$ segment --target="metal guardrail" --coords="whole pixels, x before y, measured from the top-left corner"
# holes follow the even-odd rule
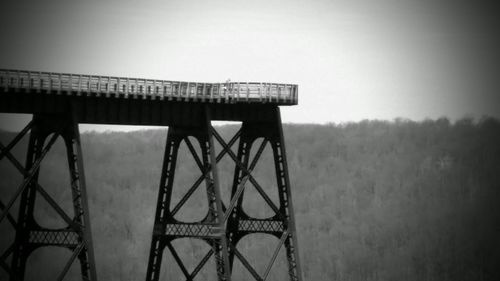
[[[10,89],[29,91],[82,96],[99,96],[129,98],[147,98],[163,100],[214,102],[245,103],[255,103],[298,104],[298,86],[293,84],[264,83],[252,82],[204,83],[177,81],[157,80],[137,78],[87,75],[62,73],[41,72],[0,69],[0,88],[6,91]]]

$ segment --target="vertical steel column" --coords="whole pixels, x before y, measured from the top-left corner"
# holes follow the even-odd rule
[[[34,249],[29,245],[29,233],[34,223],[33,210],[36,197],[36,183],[38,180],[39,169],[35,166],[35,170],[32,169],[37,160],[41,158],[41,154],[46,136],[41,137],[41,127],[33,119],[34,125],[30,133],[25,170],[29,171],[29,175],[25,177],[25,181],[28,179],[27,186],[23,191],[21,196],[17,224],[13,255],[11,265],[11,269],[12,273],[10,277],[11,281],[20,280],[24,280],[25,269],[27,258]],[[32,175],[30,180],[28,177]]]
[[[9,154],[11,160],[24,176],[24,180],[21,186],[22,191],[17,224],[15,241],[12,248],[11,272],[10,276],[11,280],[23,280],[28,256],[37,248],[47,246],[55,246],[68,248],[73,252],[57,280],[62,280],[66,274],[74,260],[78,257],[81,265],[82,280],[96,280],[96,275],[87,202],[86,188],[84,178],[82,153],[80,143],[78,125],[75,119],[67,115],[33,115],[33,126],[31,130],[25,169]],[[41,161],[59,136],[64,139],[66,147],[71,180],[72,198],[75,216],[71,219],[64,211],[50,196],[38,182],[38,178]],[[39,225],[34,217],[34,207],[38,192],[67,223],[67,227],[59,229],[49,229]]]
[[[177,154],[180,143],[182,139],[182,135],[177,133],[175,128],[170,127],[168,131],[165,150],[160,183],[157,202],[153,232],[148,263],[146,281],[159,280],[163,251],[169,239],[165,238],[166,229],[168,220],[172,218],[170,214],[170,206],[173,187],[173,183],[177,158]]]
[[[212,241],[212,247],[215,253],[217,269],[217,272],[219,280],[231,281],[228,253],[228,248],[225,225],[223,204],[221,196],[220,185],[218,175],[217,162],[215,152],[213,130],[211,124],[210,112],[207,107],[206,112],[206,121],[205,130],[207,137],[204,141],[204,147],[202,147],[203,158],[203,162],[206,169],[211,171],[211,178],[207,182],[207,192],[209,203],[210,214],[213,218],[212,222],[216,230],[215,232],[220,238]]]
[[[278,137],[274,143],[273,141],[273,151],[277,178],[278,182],[279,196],[283,215],[285,219],[284,225],[288,232],[285,242],[286,254],[287,255],[289,275],[292,280],[303,280],[299,259],[298,243],[297,239],[293,203],[291,195],[290,181],[289,177],[287,160],[286,159],[286,152],[283,132],[280,112],[277,108],[277,123],[276,121]]]
[[[66,146],[68,163],[70,171],[72,194],[72,198],[74,210],[74,221],[80,227],[74,230],[79,234],[79,241],[81,245],[81,250],[78,256],[80,262],[82,278],[84,280],[97,280],[96,271],[94,251],[93,247],[92,236],[88,203],[83,161],[83,156],[79,131],[78,123],[74,121],[67,127],[66,133],[63,136]],[[77,119],[74,116],[73,120]]]

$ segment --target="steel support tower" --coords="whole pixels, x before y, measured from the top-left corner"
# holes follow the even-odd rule
[[[71,250],[72,254],[57,280],[62,280],[75,259],[78,258],[81,268],[82,280],[96,280],[96,275],[86,191],[82,153],[79,136],[78,123],[70,116],[35,114],[32,121],[6,146],[0,143],[1,153],[0,159],[6,156],[22,175],[24,179],[17,189],[15,194],[5,206],[2,202],[2,211],[0,220],[7,218],[16,231],[15,240],[2,256],[1,265],[10,274],[10,280],[23,280],[28,256],[39,247],[50,246],[64,247]],[[70,176],[74,216],[70,217],[45,190],[38,182],[39,170],[44,158],[58,137],[62,138],[65,144]],[[34,214],[34,206],[38,195],[45,199],[67,224],[65,228],[51,229],[41,226],[36,220]],[[9,152],[30,129],[31,130],[27,152],[25,167]],[[20,202],[17,221],[10,215],[9,210],[20,195]],[[11,267],[3,260],[12,254]]]
[[[58,246],[70,249],[72,253],[58,280],[62,280],[73,262],[79,258],[82,280],[97,280],[90,225],[90,220],[78,124],[85,123],[169,126],[158,194],[146,280],[159,280],[163,254],[169,251],[186,280],[197,280],[197,275],[210,259],[214,260],[218,280],[231,280],[234,261],[238,259],[256,280],[266,280],[281,249],[285,248],[289,280],[302,280],[286,155],[279,105],[293,105],[297,103],[297,86],[289,84],[251,83],[231,83],[223,84],[182,82],[101,76],[0,70],[0,112],[33,114],[33,120],[6,146],[0,143],[0,159],[7,158],[23,176],[23,180],[5,204],[0,200],[0,222],[7,220],[15,231],[15,240],[0,257],[0,265],[12,280],[23,280],[28,256],[37,248],[45,246]],[[64,140],[70,174],[74,216],[70,218],[38,182],[39,171],[45,156],[58,136]],[[279,240],[265,269],[259,273],[237,247],[242,238],[257,233],[272,235]],[[179,148],[182,143],[186,144],[199,169],[199,177],[177,203],[173,204],[172,197],[176,167],[184,164],[177,161]],[[275,203],[252,174],[266,146],[271,146],[276,179],[279,203]],[[180,221],[174,216],[202,185],[206,189],[208,210],[203,219],[195,222]],[[204,240],[209,245],[209,249],[190,271],[178,253],[184,249],[176,249],[171,242],[181,238]],[[38,224],[34,217],[34,206],[37,196],[43,197],[66,222],[67,226],[60,229],[49,229]],[[243,196],[249,188],[255,189],[273,211],[273,216],[264,219],[251,217],[243,208]],[[229,202],[223,202],[217,165],[224,156],[234,161],[234,175]],[[211,126],[214,120],[240,121],[242,125],[239,131],[227,141]],[[25,165],[21,164],[11,153],[12,149],[28,131],[30,135]],[[10,211],[17,200],[19,204],[17,221]],[[236,153],[231,149],[237,142],[238,148]],[[215,147],[222,147],[218,153]]]

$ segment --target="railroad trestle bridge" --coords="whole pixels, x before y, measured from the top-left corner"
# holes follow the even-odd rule
[[[0,198],[0,220],[10,223],[15,231],[15,239],[0,257],[0,266],[12,280],[23,280],[29,255],[38,248],[46,246],[66,247],[73,252],[57,280],[63,280],[73,262],[80,261],[82,280],[97,280],[81,145],[78,123],[169,126],[162,168],[146,277],[146,281],[159,280],[163,252],[168,249],[187,280],[193,280],[210,259],[214,258],[218,280],[231,280],[234,260],[238,259],[256,280],[266,280],[281,248],[285,246],[290,280],[302,280],[284,139],[279,106],[296,105],[298,101],[298,85],[288,84],[250,82],[202,83],[74,74],[25,71],[0,69],[0,112],[33,114],[32,120],[7,144],[0,143],[0,160],[9,160],[24,178],[10,198]],[[59,136],[64,140],[69,166],[74,216],[70,217],[38,182],[39,171],[45,156]],[[243,237],[257,233],[264,233],[277,237],[279,241],[268,264],[263,272],[257,272],[252,264],[238,251],[237,244]],[[176,205],[171,202],[175,170],[178,150],[184,141],[202,174]],[[278,192],[279,204],[275,204],[253,176],[252,172],[267,145],[272,149]],[[209,213],[199,222],[179,222],[174,216],[182,206],[204,182],[207,194]],[[179,238],[201,239],[210,245],[210,249],[190,273],[171,242]],[[266,219],[250,217],[242,208],[244,190],[251,184],[275,214]],[[34,215],[34,204],[38,197],[44,198],[66,223],[66,227],[59,229],[49,229],[38,224]],[[224,156],[234,160],[234,173],[230,201],[226,204],[222,201],[217,164]],[[215,120],[238,121],[242,124],[240,129],[230,140],[225,140],[211,125]],[[11,151],[28,132],[29,140],[25,165],[15,158]],[[15,202],[20,202],[17,218],[11,211]],[[223,149],[216,154],[215,142]],[[237,142],[238,148],[236,153],[231,149]],[[192,144],[193,137],[199,144]]]

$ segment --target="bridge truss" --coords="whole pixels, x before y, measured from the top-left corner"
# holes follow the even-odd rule
[[[33,114],[33,120],[7,145],[0,144],[0,160],[7,158],[23,176],[23,181],[7,201],[0,200],[0,222],[7,221],[16,230],[15,240],[0,257],[0,265],[12,280],[23,280],[28,256],[36,249],[47,245],[68,248],[72,253],[58,279],[62,281],[75,259],[80,262],[82,280],[97,280],[81,147],[78,123],[150,125],[169,126],[159,187],[146,280],[159,280],[163,254],[169,251],[186,280],[196,280],[198,273],[214,258],[218,280],[231,280],[234,263],[237,259],[256,280],[267,280],[281,248],[285,247],[289,280],[302,280],[286,155],[279,105],[291,105],[297,102],[297,85],[262,83],[245,83],[219,84],[159,81],[155,80],[74,75],[0,70],[0,112]],[[43,188],[38,181],[39,171],[45,156],[59,136],[64,140],[70,174],[74,216],[70,217]],[[261,232],[276,237],[279,241],[264,271],[258,272],[237,247],[243,237]],[[172,200],[176,167],[183,164],[177,161],[179,148],[182,143],[186,144],[199,169],[199,177],[175,205]],[[252,174],[266,146],[271,146],[277,185],[279,202],[275,203]],[[196,222],[186,222],[176,219],[175,215],[203,184],[206,190],[208,210],[203,219]],[[206,241],[210,249],[191,271],[171,242],[183,238]],[[68,225],[64,228],[50,229],[37,224],[34,214],[34,204],[39,196],[47,201]],[[248,188],[254,188],[275,214],[265,219],[249,216],[243,208],[243,196]],[[234,162],[234,174],[230,199],[226,206],[222,198],[217,164],[226,156]],[[242,121],[241,129],[229,140],[225,140],[211,125],[214,120]],[[12,155],[12,150],[29,131],[30,135],[25,166]],[[10,213],[16,201],[20,201],[17,219]],[[231,149],[237,142],[239,147],[236,153]],[[216,143],[223,149],[216,153]]]

